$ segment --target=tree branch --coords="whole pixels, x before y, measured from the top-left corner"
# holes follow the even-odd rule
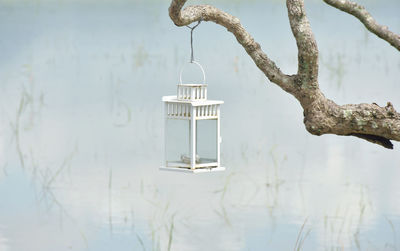
[[[400,51],[400,36],[387,29],[389,27],[378,24],[369,12],[362,6],[354,2],[346,0],[324,0],[324,2],[334,7],[350,14],[354,16],[361,21],[368,30],[389,43],[398,50]]]
[[[235,36],[237,40],[244,48],[253,60],[257,66],[268,78],[272,82],[276,84],[289,93],[294,93],[295,91],[293,87],[293,81],[291,77],[282,73],[280,69],[276,65],[262,50],[260,46],[246,30],[241,24],[239,19],[212,6],[208,5],[189,6],[182,10],[182,8],[186,2],[186,0],[172,0],[169,10],[170,17],[177,26],[183,26],[199,20],[210,21],[223,26]]]
[[[307,131],[314,135],[333,134],[347,136],[354,136],[391,149],[393,146],[390,140],[400,141],[400,114],[395,111],[390,101],[386,107],[381,107],[375,104],[352,104],[340,106],[325,97],[318,87],[318,48],[305,12],[303,0],[287,0],[288,15],[292,32],[296,40],[298,51],[298,74],[290,76],[285,75],[267,55],[262,51],[260,46],[240,23],[239,19],[212,6],[206,5],[189,6],[182,10],[186,0],[172,0],[169,10],[170,17],[177,26],[183,26],[199,20],[214,22],[223,26],[233,33],[237,40],[244,48],[259,68],[270,80],[295,97],[300,103],[304,110],[304,121]],[[337,0],[323,0],[327,2],[334,2]],[[347,1],[341,0],[341,4]]]
[[[286,2],[287,6],[289,19],[292,32],[296,40],[298,51],[298,76],[300,77],[301,81],[305,88],[309,88],[318,89],[318,50],[316,42],[307,17],[305,12],[304,3],[302,0],[287,0]]]
[[[400,141],[400,114],[396,112],[391,103],[389,101],[386,107],[381,107],[376,104],[350,104],[340,106],[330,100],[322,97],[311,106],[304,110],[304,123],[307,129],[310,133],[315,135],[332,134],[347,136],[355,136],[383,146],[387,148],[392,148],[390,140]]]

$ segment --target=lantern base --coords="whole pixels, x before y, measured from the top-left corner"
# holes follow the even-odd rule
[[[178,167],[168,167],[162,166],[158,169],[164,171],[173,171],[189,173],[205,173],[214,172],[225,171],[225,167],[218,167],[198,168],[194,169]]]

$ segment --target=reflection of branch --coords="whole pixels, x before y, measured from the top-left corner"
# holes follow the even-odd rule
[[[389,30],[387,26],[385,26],[378,24],[369,12],[362,6],[354,2],[346,0],[324,0],[324,2],[340,10],[352,15],[361,21],[368,30],[389,43],[398,50],[400,51],[400,36],[397,34]]]

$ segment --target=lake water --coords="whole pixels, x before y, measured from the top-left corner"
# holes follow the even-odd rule
[[[168,1],[130,1],[2,0],[0,4],[0,164],[0,251],[57,250],[377,250],[400,250],[400,143],[394,142],[394,151],[355,138],[326,135],[318,137],[307,133],[302,122],[302,109],[295,99],[267,80],[227,30],[212,23],[202,23],[194,32],[195,57],[206,69],[209,98],[223,100],[221,130],[223,139],[221,156],[226,172],[194,175],[159,171],[163,150],[163,124],[161,96],[175,94],[179,70],[189,59],[189,29],[175,27],[168,16]],[[339,103],[377,103],[383,107],[390,100],[396,109],[400,111],[400,53],[385,42],[367,32],[358,20],[319,1],[306,1],[308,14],[320,51],[320,86],[325,95]],[[281,1],[220,1],[206,1],[240,18],[243,24],[284,72],[290,74],[296,73],[297,55],[295,43],[290,31],[285,4]],[[379,22],[400,34],[400,2],[396,0],[374,1],[358,1],[365,5]]]

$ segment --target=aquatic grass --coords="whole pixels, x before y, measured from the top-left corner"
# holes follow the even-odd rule
[[[346,73],[345,65],[345,61],[346,55],[341,53],[337,53],[336,55],[329,55],[329,59],[325,61],[325,57],[322,55],[320,55],[320,59],[321,65],[327,69],[330,75],[329,80],[334,81],[332,80],[336,79],[336,85],[337,89],[341,89],[343,81],[344,78],[347,72]]]
[[[70,154],[65,157],[62,163],[58,169],[56,171],[49,179],[45,185],[45,187],[50,187],[51,185],[55,180],[62,172],[66,167],[70,166],[73,159],[76,153],[75,150],[70,153]]]
[[[302,249],[304,242],[309,235],[311,231],[311,228],[307,230],[307,231],[303,236],[303,232],[305,227],[308,220],[308,216],[304,221],[297,236],[297,237],[294,249],[295,251],[299,251],[302,250]]]
[[[261,189],[259,185],[256,181],[257,180],[255,180],[247,174],[245,176],[249,179],[254,186],[255,188],[254,192],[249,196],[248,195],[247,203],[246,201],[244,205],[246,206],[250,205],[251,202],[255,199],[258,194],[260,190]]]
[[[30,149],[30,159],[32,167],[32,185],[34,186],[36,202],[39,203],[43,202],[46,207],[46,210],[50,211],[53,207],[53,205],[57,206],[60,213],[60,226],[62,223],[62,218],[65,217],[77,228],[78,232],[82,239],[84,243],[86,248],[88,248],[88,241],[86,235],[77,222],[69,213],[62,204],[57,198],[52,189],[52,185],[66,168],[71,166],[71,163],[76,153],[76,147],[73,151],[64,158],[60,166],[56,170],[55,172],[51,172],[50,168],[40,169],[39,164],[35,161],[33,151],[34,150]],[[36,190],[37,185],[41,186],[41,190],[39,194]]]
[[[8,175],[7,170],[7,163],[5,163],[2,167],[2,169],[4,176],[7,176]]]
[[[224,205],[222,204],[220,205],[221,211],[221,212],[215,209],[214,208],[214,212],[218,215],[228,227],[232,228],[231,220],[230,220]]]
[[[88,248],[88,241],[86,235],[79,225],[77,221],[71,216],[62,204],[57,198],[50,187],[46,187],[42,184],[42,191],[43,197],[42,197],[47,203],[47,210],[51,210],[52,209],[52,205],[56,205],[58,208],[60,212],[60,220],[62,220],[62,216],[65,216],[77,229],[84,243],[86,248]],[[51,203],[52,201],[52,204],[48,204],[50,199]]]
[[[393,247],[395,251],[399,250],[397,248],[397,235],[395,227],[392,221],[386,216],[384,216],[390,227],[392,232],[393,238]]]
[[[136,233],[136,237],[138,241],[141,246],[143,251],[146,251],[146,249],[143,241],[141,237]]]
[[[236,172],[232,172],[230,173],[229,173],[225,180],[223,188],[218,190],[215,190],[214,193],[221,193],[220,202],[222,202],[225,198],[225,196],[227,192],[231,182],[231,180],[236,174]]]
[[[113,232],[113,228],[112,213],[112,168],[110,168],[109,171],[108,192],[108,208],[109,216],[108,214],[109,222],[109,226],[110,234],[114,233]]]
[[[346,186],[349,188],[344,192],[347,194],[352,192],[347,190],[349,189],[358,191],[357,200],[346,201],[339,203],[333,211],[333,215],[325,214],[323,217],[323,242],[326,250],[340,250],[349,248],[357,250],[365,250],[365,247],[370,247],[366,243],[366,236],[361,236],[366,215],[373,207],[368,196],[368,187],[364,185],[360,185],[358,186]]]
[[[28,64],[23,64],[23,71],[22,75],[25,77],[27,84],[22,83],[19,102],[17,106],[16,112],[14,121],[9,122],[15,138],[16,150],[21,166],[24,170],[26,164],[24,159],[25,157],[21,145],[21,130],[29,130],[33,128],[35,118],[37,117],[44,105],[44,95],[42,91],[39,95],[35,95],[35,84],[34,79],[32,75],[32,67]],[[29,124],[22,126],[22,122],[23,116],[25,112],[30,107],[30,116],[27,117]],[[40,102],[36,102],[37,99]],[[28,88],[25,86],[28,85]],[[34,108],[37,106],[37,109]]]
[[[21,166],[24,170],[25,166],[25,163],[24,158],[21,147],[20,138],[20,130],[21,118],[24,111],[28,103],[28,101],[26,101],[27,97],[27,94],[24,90],[21,95],[20,101],[16,113],[15,123],[10,122],[10,126],[11,126],[14,132],[16,146],[16,150],[20,161]]]
[[[169,228],[169,232],[168,237],[169,235],[168,242],[168,246],[167,250],[170,251],[171,249],[173,239],[174,227],[174,216],[176,215],[172,215],[171,220],[170,226]]]
[[[171,250],[173,243],[174,239],[174,235],[176,227],[175,220],[178,212],[171,208],[171,202],[168,198],[165,202],[160,198],[160,194],[159,190],[157,186],[151,186],[150,188],[153,193],[151,194],[152,198],[145,197],[149,193],[146,193],[147,188],[144,184],[143,180],[141,180],[140,185],[140,192],[142,196],[144,201],[148,202],[156,210],[153,210],[149,218],[148,223],[150,231],[149,235],[151,240],[151,250],[157,251],[160,250]],[[142,242],[142,248],[145,250],[143,240]],[[163,231],[161,230],[165,230],[165,236]]]
[[[272,172],[269,165],[266,166],[266,181],[265,183],[267,199],[266,200],[268,210],[271,218],[274,218],[273,214],[275,209],[279,204],[279,200],[280,188],[285,182],[280,176],[279,170],[282,168],[287,159],[286,153],[283,157],[279,157],[276,151],[278,145],[274,144],[269,151],[269,155],[272,161],[272,165],[273,167]]]

